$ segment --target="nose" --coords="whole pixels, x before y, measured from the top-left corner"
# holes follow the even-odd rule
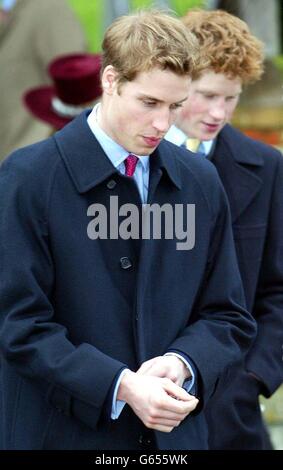
[[[218,103],[211,106],[209,114],[215,121],[223,121],[225,118],[226,114],[225,103],[221,103]]]
[[[159,133],[165,134],[168,130],[171,125],[172,122],[169,110],[164,110],[162,111],[158,111],[158,112],[154,118],[152,125]]]

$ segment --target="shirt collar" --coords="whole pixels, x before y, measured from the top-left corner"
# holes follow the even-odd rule
[[[201,142],[200,146],[199,151],[204,151],[202,152],[206,155],[209,155],[214,143],[214,142],[213,138],[212,140],[204,141]]]
[[[126,150],[107,135],[101,128],[98,124],[97,119],[97,114],[100,104],[101,103],[97,103],[87,118],[87,122],[92,132],[93,133],[103,149],[105,153],[115,168],[118,168],[125,159],[130,153]],[[144,156],[136,155],[141,163],[144,169],[147,170],[149,166],[149,156]]]
[[[186,140],[188,137],[182,130],[178,128],[174,125],[172,125],[165,136],[165,139],[179,146],[183,144]],[[212,140],[208,140],[210,141],[201,141],[199,151],[203,152],[206,156],[207,155],[209,154],[212,148],[214,141]]]
[[[169,129],[165,136],[165,139],[179,146],[183,144],[185,141],[187,137],[185,133],[174,125],[172,125]]]

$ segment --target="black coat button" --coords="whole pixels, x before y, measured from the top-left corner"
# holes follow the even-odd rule
[[[140,435],[139,438],[139,443],[144,446],[148,446],[152,444],[152,439],[149,437],[144,435]]]
[[[122,269],[128,269],[132,267],[132,263],[130,259],[127,257],[122,257],[120,260],[120,264]]]
[[[109,180],[107,184],[107,188],[110,189],[111,189],[115,188],[116,184],[117,184],[115,180]]]

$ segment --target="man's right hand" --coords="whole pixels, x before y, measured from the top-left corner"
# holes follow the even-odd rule
[[[176,427],[196,408],[198,401],[195,397],[189,394],[183,389],[167,378],[154,377],[154,376],[139,375],[131,371],[127,371],[122,378],[116,399],[125,401],[129,405],[144,424],[148,428],[164,432],[170,432]]]

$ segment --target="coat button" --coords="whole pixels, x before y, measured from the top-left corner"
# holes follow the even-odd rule
[[[144,446],[148,446],[152,444],[152,439],[147,436],[143,435],[140,435],[139,438],[139,443]]]
[[[110,189],[111,189],[115,188],[116,184],[117,184],[115,180],[109,180],[107,184],[107,188]]]
[[[122,269],[128,269],[132,267],[132,263],[130,259],[127,257],[122,257],[120,260],[120,264]]]

